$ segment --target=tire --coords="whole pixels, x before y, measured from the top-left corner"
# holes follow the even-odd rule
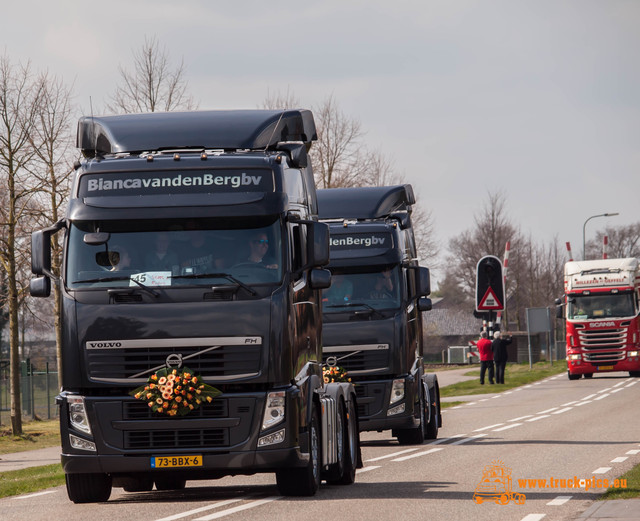
[[[640,371],[630,371],[629,374],[630,377],[640,377]]]
[[[186,484],[186,479],[183,479],[170,476],[165,476],[161,477],[159,476],[155,478],[155,484],[156,490],[160,491],[177,490],[181,490],[185,488]]]
[[[585,379],[588,379],[593,377],[593,373],[586,373],[583,375]]]
[[[311,421],[309,425],[309,453],[310,457],[307,466],[300,468],[288,468],[277,470],[276,475],[277,486],[280,493],[285,496],[314,496],[320,485],[321,475],[321,455],[320,424],[316,408],[314,407],[311,416]]]
[[[340,400],[336,417],[336,436],[337,458],[337,462],[331,465],[325,476],[327,482],[331,484],[336,484],[340,482],[344,472],[346,456],[346,443],[348,434],[346,430],[347,424],[346,412],[344,402]]]
[[[582,376],[579,374],[571,374],[569,371],[567,372],[569,380],[576,380],[580,378]]]
[[[428,405],[430,414],[429,415],[429,420],[426,425],[424,436],[425,439],[430,440],[437,439],[439,426],[440,406],[439,388],[436,384],[429,394],[430,402]]]
[[[355,409],[354,402],[351,400],[345,410],[344,420],[344,433],[343,437],[344,453],[344,460],[342,473],[339,479],[331,484],[344,485],[353,484],[355,481],[356,469],[358,465],[359,436],[359,430],[356,422],[357,417]]]
[[[144,477],[130,477],[125,479],[122,483],[122,488],[127,492],[143,492],[152,491],[154,482],[151,477],[146,476]]]
[[[415,445],[419,445],[423,443],[425,438],[425,424],[426,420],[425,407],[425,398],[422,383],[419,388],[420,395],[419,400],[420,424],[418,427],[407,429],[397,429],[397,438],[400,445],[407,445],[411,444]]]
[[[112,477],[106,474],[92,473],[90,474],[65,474],[66,486],[69,499],[75,503],[86,503],[105,502],[109,499],[112,489]]]

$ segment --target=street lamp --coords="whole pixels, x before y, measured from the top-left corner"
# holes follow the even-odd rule
[[[620,214],[616,212],[617,213],[607,213],[595,215],[590,217],[584,222],[583,227],[583,260],[586,260],[585,255],[585,235],[586,225],[589,220],[599,217],[603,217],[616,216]]]

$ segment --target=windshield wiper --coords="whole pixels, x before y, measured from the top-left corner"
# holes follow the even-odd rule
[[[210,278],[224,278],[236,284],[244,289],[248,292],[253,296],[257,295],[257,292],[247,285],[230,274],[218,272],[218,273],[191,274],[172,276],[173,279],[187,279]]]
[[[74,284],[85,283],[109,282],[116,281],[130,280],[137,284],[140,288],[144,290],[153,296],[157,298],[160,294],[154,290],[139,281],[134,279],[129,276],[112,276],[108,277],[103,277],[73,281]]]
[[[385,317],[380,312],[368,304],[361,302],[349,302],[347,303],[324,306],[322,307],[333,308],[350,307],[361,306],[369,309],[373,313],[374,313],[380,317]]]

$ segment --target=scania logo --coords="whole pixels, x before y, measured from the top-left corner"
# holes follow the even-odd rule
[[[171,354],[167,357],[165,362],[167,367],[171,368],[175,368],[178,369],[182,367],[183,359],[182,355],[181,354],[177,354],[173,353],[175,354]]]
[[[603,322],[601,323],[591,323],[590,326],[592,328],[614,327],[616,326],[615,322]]]
[[[122,347],[122,343],[120,342],[87,342],[89,348],[93,349],[102,348],[118,348]]]

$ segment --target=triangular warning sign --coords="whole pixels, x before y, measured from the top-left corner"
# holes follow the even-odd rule
[[[486,292],[484,296],[478,305],[478,311],[489,310],[502,310],[503,308],[502,304],[491,287],[489,287]]]

